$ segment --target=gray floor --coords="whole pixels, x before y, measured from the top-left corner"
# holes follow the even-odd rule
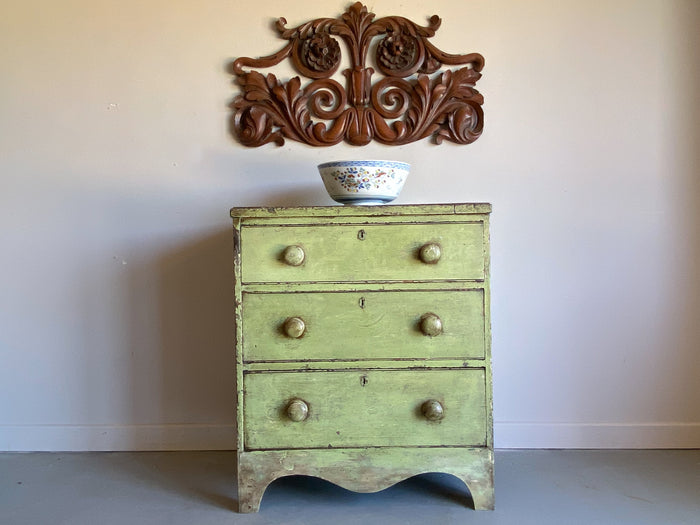
[[[0,454],[0,521],[1,525],[81,524],[118,525],[159,524],[301,524],[306,525],[383,524],[483,524],[536,525],[615,524],[654,525],[700,524],[700,451],[498,451],[496,455],[496,510],[476,512],[467,507],[468,493],[462,483],[451,476],[436,474],[418,476],[377,494],[355,494],[318,479],[296,477],[277,480],[266,491],[259,514],[242,515],[235,513],[235,454],[224,452],[66,453]]]

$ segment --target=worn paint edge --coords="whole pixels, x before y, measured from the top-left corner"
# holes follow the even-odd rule
[[[274,368],[270,366],[262,367],[252,367],[247,364],[243,374],[295,373],[347,373],[371,371],[382,372],[427,372],[451,370],[454,371],[486,370],[485,365],[467,366],[398,366],[370,367],[363,366],[345,367],[340,367],[334,366],[325,368],[320,366],[317,368],[312,368],[308,367],[302,362],[297,361],[294,368]],[[323,361],[323,363],[327,363],[335,365],[332,361]],[[386,360],[393,364],[393,360]],[[295,362],[287,362],[292,365]]]
[[[341,217],[326,217],[316,218],[312,221],[306,216],[292,217],[241,217],[246,228],[306,228],[340,226],[347,227],[368,226],[366,227],[407,226],[438,225],[470,225],[474,226],[483,225],[486,214],[477,214],[473,217],[471,216],[467,219],[462,216],[434,215],[418,216],[396,215],[388,217],[361,216]]]
[[[261,293],[305,292],[335,293],[354,292],[390,291],[438,291],[442,290],[469,291],[484,288],[485,279],[443,280],[417,280],[411,284],[401,280],[351,281],[306,281],[284,282],[242,282],[241,287],[244,292]],[[328,289],[330,285],[336,286],[334,290]]]
[[[342,216],[404,215],[415,215],[420,214],[424,215],[471,214],[486,214],[492,212],[492,205],[488,203],[460,203],[456,204],[431,204],[409,205],[359,206],[318,206],[296,207],[235,207],[230,210],[231,217],[279,217],[312,216],[320,217],[327,216],[333,217]]]
[[[307,371],[320,370],[353,370],[357,371],[366,370],[400,370],[453,369],[457,370],[477,368],[482,370],[489,364],[485,357],[473,357],[466,359],[442,358],[404,358],[389,357],[380,359],[376,358],[368,359],[308,359],[304,361],[294,360],[256,360],[244,361],[244,372],[283,370]]]

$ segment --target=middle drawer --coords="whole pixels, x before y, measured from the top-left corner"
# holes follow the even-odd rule
[[[479,288],[466,290],[350,292],[243,293],[242,306],[244,313],[242,327],[244,362],[266,361],[406,359],[426,358],[482,359],[485,354],[484,290]]]

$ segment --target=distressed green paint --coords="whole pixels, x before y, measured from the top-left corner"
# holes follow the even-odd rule
[[[448,204],[400,205],[380,206],[320,206],[298,207],[236,207],[231,209],[231,218],[262,218],[266,219],[283,218],[290,222],[289,218],[302,218],[357,217],[361,218],[381,217],[381,220],[386,220],[394,216],[404,217],[441,215],[441,219],[453,216],[473,216],[482,214],[487,215],[491,213],[492,208],[490,203],[463,203],[453,204]]]
[[[244,361],[257,361],[398,358],[480,358],[484,356],[485,347],[483,290],[453,291],[408,291],[339,293],[329,292],[295,293],[243,294],[243,309],[245,322],[242,328],[244,343]],[[420,331],[421,317],[432,312],[442,320],[443,332],[433,337],[426,336]],[[305,324],[305,331],[300,338],[289,337],[283,327],[287,318],[302,318]]]
[[[364,493],[378,492],[414,475],[433,472],[450,474],[462,480],[468,486],[475,510],[492,510],[494,506],[493,475],[493,451],[485,447],[473,448],[387,448],[294,450],[249,452],[242,455],[239,462],[239,512],[257,512],[265,488],[275,479],[292,475],[303,475],[319,477],[352,491]],[[352,475],[353,471],[365,475]]]
[[[379,207],[346,206],[289,208],[233,208],[234,250],[239,502],[240,512],[257,512],[265,487],[280,476],[301,474],[320,477],[357,492],[378,491],[413,475],[425,472],[443,472],[455,475],[468,485],[477,509],[493,509],[493,452],[489,306],[489,204],[441,204]],[[303,332],[298,339],[284,335],[285,321],[295,316],[303,320]],[[284,249],[297,244],[304,252],[300,266],[284,263]],[[440,334],[430,338],[420,333],[420,317],[428,311],[440,317],[425,330]],[[421,262],[421,248],[430,242],[440,245],[422,251],[440,254],[438,261]],[[290,322],[295,336],[301,324]]]
[[[408,291],[413,290],[417,291],[436,290],[480,290],[485,288],[482,281],[427,281],[373,282],[360,281],[332,283],[332,292],[339,292],[350,291],[354,292],[375,291]],[[324,292],[329,291],[329,283],[299,282],[286,282],[284,283],[267,283],[241,284],[240,288],[243,292],[254,293],[269,293],[273,290],[277,292],[310,292],[315,291]]]
[[[242,278],[244,283],[265,282],[296,282],[377,281],[483,279],[483,224],[411,224],[386,225],[296,226],[258,226],[244,229],[241,236],[242,254]],[[442,256],[438,264],[425,264],[419,257],[421,248],[428,243],[439,243],[442,249]],[[297,266],[285,263],[283,254],[291,246],[303,248],[304,262]]]
[[[293,370],[320,370],[324,371],[335,370],[365,370],[390,368],[395,369],[453,368],[485,368],[484,360],[476,359],[462,360],[415,358],[407,358],[403,359],[385,358],[386,359],[352,360],[339,360],[309,361],[251,362],[244,363],[246,371],[264,372],[272,369],[276,371]]]
[[[485,375],[482,369],[430,370],[380,370],[324,372],[320,371],[253,373],[244,375],[245,400],[244,404],[246,449],[261,449],[326,448],[408,446],[484,446],[486,441]],[[290,420],[284,413],[291,399],[302,399],[309,407],[309,417],[300,423]],[[439,422],[427,421],[421,412],[421,406],[428,400],[438,400],[445,408],[445,417]]]

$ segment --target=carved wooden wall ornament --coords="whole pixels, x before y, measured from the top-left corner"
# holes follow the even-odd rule
[[[483,128],[483,97],[474,87],[484,66],[484,58],[478,53],[459,55],[444,53],[429,42],[442,22],[438,16],[431,16],[428,27],[422,27],[403,17],[391,16],[377,19],[358,1],[338,18],[318,18],[294,28],[286,28],[287,21],[280,17],[275,27],[288,44],[275,54],[257,59],[242,57],[234,61],[233,68],[243,92],[233,100],[233,129],[243,145],[255,147],[271,142],[282,145],[286,138],[315,146],[331,146],[344,140],[353,145],[366,145],[372,140],[391,145],[401,145],[432,136],[438,144],[445,140],[460,144],[469,144],[479,137]],[[270,73],[266,75],[245,68],[270,68],[289,58],[299,73],[313,80],[303,86],[298,76],[284,83]],[[349,51],[351,67],[343,71],[347,84],[346,88],[331,77],[337,70],[341,61],[341,47],[337,38],[343,39]],[[370,43],[378,36],[374,64],[385,77],[372,84],[373,68],[366,65]],[[444,66],[466,65],[460,69],[439,71]]]

